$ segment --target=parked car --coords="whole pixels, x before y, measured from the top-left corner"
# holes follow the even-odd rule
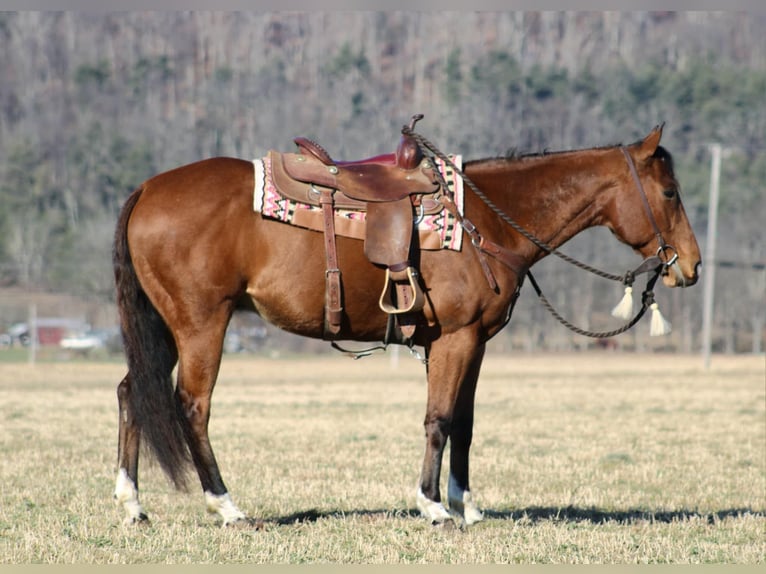
[[[94,349],[104,347],[104,342],[101,337],[94,333],[82,333],[65,337],[61,339],[59,346],[64,349],[82,352],[87,352]]]

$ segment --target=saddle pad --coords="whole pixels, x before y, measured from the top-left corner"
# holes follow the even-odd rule
[[[321,208],[293,201],[282,196],[274,185],[271,175],[271,166],[270,157],[266,157],[253,160],[255,181],[253,203],[254,211],[261,213],[265,217],[301,227],[318,231],[323,231]],[[426,215],[418,225],[421,248],[431,250],[448,249],[460,251],[462,246],[462,230],[453,216],[446,209],[432,215]],[[357,239],[365,239],[365,212],[335,209],[336,226],[336,234]],[[446,166],[437,158],[437,165],[453,194],[454,200],[459,210],[462,214],[464,197],[462,179],[450,166]],[[448,156],[458,168],[462,168],[462,155]]]

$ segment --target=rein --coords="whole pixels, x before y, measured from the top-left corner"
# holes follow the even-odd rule
[[[414,122],[409,126],[403,126],[402,133],[413,138],[426,156],[436,156],[454,169],[468,187],[503,221],[520,234],[545,252],[555,255],[568,263],[605,279],[619,282],[626,286],[626,293],[629,293],[636,276],[645,273],[652,273],[642,294],[642,305],[637,314],[621,327],[610,331],[588,331],[575,326],[558,313],[545,297],[530,271],[520,269],[513,262],[520,258],[508,250],[481,237],[473,224],[458,213],[450,196],[449,188],[438,170],[434,170],[436,176],[447,196],[445,206],[456,213],[459,221],[471,238],[472,243],[480,256],[480,261],[491,287],[495,289],[496,283],[487,264],[483,259],[483,253],[487,253],[506,265],[520,276],[525,272],[542,303],[561,324],[576,333],[593,338],[608,338],[622,333],[632,328],[643,316],[650,307],[658,313],[653,291],[654,285],[661,274],[678,259],[678,255],[674,248],[665,243],[653,214],[633,161],[625,147],[620,148],[624,155],[648,216],[659,242],[659,248],[656,255],[647,258],[634,270],[618,275],[603,271],[565,254],[534,236],[506,214],[479,189],[461,169],[454,165],[452,161],[427,139],[413,130]],[[673,255],[667,263],[659,255],[667,250],[673,250]]]

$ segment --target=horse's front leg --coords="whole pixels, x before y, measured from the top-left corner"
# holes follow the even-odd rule
[[[470,444],[470,429],[466,445],[465,424],[472,424],[473,399],[478,372],[485,347],[479,344],[474,331],[467,328],[453,334],[443,335],[428,348],[428,395],[425,421],[426,447],[417,499],[417,505],[422,514],[433,523],[440,523],[454,518],[442,503],[439,483],[443,453],[448,439],[453,433],[453,426],[457,422],[459,430],[454,435],[458,440],[458,446],[465,454],[465,460],[460,455],[453,460],[459,461],[459,473],[452,481],[464,491],[462,495],[453,488],[452,494],[464,500],[467,490],[467,448]],[[467,400],[470,404],[467,409],[463,402]],[[470,416],[466,418],[466,410],[470,411]],[[456,409],[459,400],[462,404]]]
[[[448,499],[450,510],[462,516],[467,525],[483,520],[483,514],[473,501],[469,485],[469,454],[473,433],[475,395],[480,370],[485,350],[485,346],[481,344],[459,390],[454,412],[450,435],[450,471],[448,485]]]

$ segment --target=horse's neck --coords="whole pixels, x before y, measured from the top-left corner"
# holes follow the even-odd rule
[[[556,247],[561,245],[585,229],[601,223],[600,217],[606,198],[605,189],[613,184],[614,180],[604,168],[604,150],[590,150],[586,152],[569,152],[507,160],[498,160],[474,166],[474,173],[466,172],[508,216],[539,239]],[[540,257],[541,253],[528,241],[515,236],[515,245],[529,255]]]

